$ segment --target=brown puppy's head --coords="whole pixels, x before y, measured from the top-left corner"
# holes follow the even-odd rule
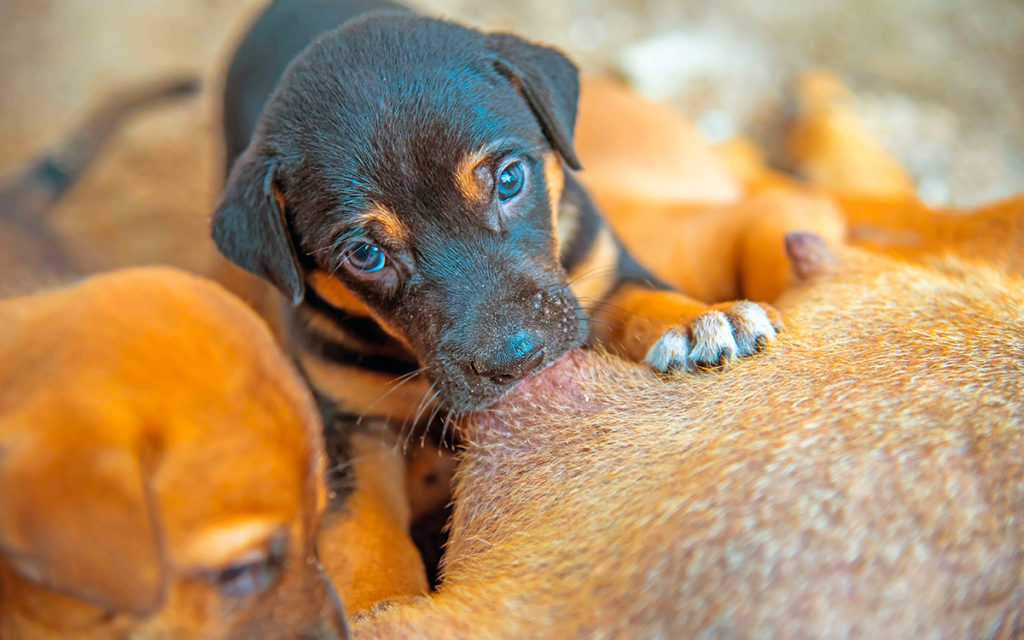
[[[346,636],[336,600],[317,563],[314,541],[325,496],[321,481],[323,458],[314,403],[262,324],[247,308],[211,283],[167,269],[146,269],[96,277],[70,289],[0,302],[0,486],[0,633],[5,639],[30,638],[336,638]]]
[[[405,14],[374,14],[346,25],[316,41],[292,63],[263,112],[254,139],[231,171],[224,199],[213,219],[213,237],[232,261],[271,281],[297,304],[307,295],[307,287],[349,313],[372,317],[425,366],[449,407],[469,411],[489,404],[528,373],[557,359],[586,336],[585,320],[560,268],[554,218],[563,183],[562,162],[578,168],[572,141],[578,85],[576,68],[562,54],[506,34],[485,34],[449,23]]]

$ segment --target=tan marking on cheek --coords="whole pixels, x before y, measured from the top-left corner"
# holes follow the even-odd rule
[[[412,352],[411,347],[402,332],[382,318],[363,302],[339,280],[321,271],[314,271],[309,278],[309,285],[325,300],[333,306],[350,312],[354,314],[370,317],[387,333]]]
[[[375,314],[371,314],[373,318],[385,332],[405,347],[410,353],[415,354],[415,352],[402,332],[396,327]]]
[[[454,175],[454,180],[462,196],[470,203],[480,203],[488,197],[487,186],[483,180],[478,176],[477,168],[486,157],[482,152],[474,152],[464,156],[457,165]]]
[[[615,282],[619,251],[610,228],[604,226],[595,239],[588,256],[569,275],[570,288],[583,307],[588,310],[597,305],[612,288]]]
[[[555,229],[556,247],[556,256],[561,257],[561,251],[567,247],[571,246],[572,239],[577,232],[579,227],[579,207],[573,202],[567,201],[559,205]]]
[[[354,341],[349,333],[339,329],[336,323],[332,321],[328,315],[314,310],[309,313],[306,318],[306,324],[309,329],[320,335],[349,348],[358,349],[361,345]]]
[[[358,221],[362,224],[376,224],[380,230],[390,238],[398,242],[403,242],[408,240],[409,232],[407,228],[400,218],[394,211],[387,207],[378,203],[373,203],[367,210],[358,217]]]
[[[313,271],[309,277],[309,284],[321,297],[335,307],[360,315],[367,316],[371,315],[369,308],[340,280],[321,271]]]
[[[555,240],[555,256],[560,255],[561,246],[568,240],[569,236],[563,234],[562,222],[560,208],[561,195],[564,187],[564,172],[559,157],[554,153],[545,155],[544,164],[544,174],[549,202],[551,208],[552,224]]]
[[[283,195],[275,183],[272,187],[272,194],[276,204],[279,210],[283,215],[286,210],[286,203]]]
[[[315,388],[347,411],[399,420],[414,417],[429,389],[429,382],[421,376],[400,384],[395,382],[396,377],[362,369],[358,366],[340,365],[323,360],[309,353],[299,353],[299,361]],[[435,400],[424,407],[421,416],[429,416],[436,404]]]

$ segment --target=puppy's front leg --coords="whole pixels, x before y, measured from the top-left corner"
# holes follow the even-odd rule
[[[619,352],[636,362],[645,362],[653,369],[663,372],[678,370],[690,371],[727,365],[736,358],[750,355],[762,350],[775,337],[782,326],[777,312],[769,306],[746,301],[737,301],[708,305],[674,291],[653,289],[632,283],[623,283],[593,313],[593,335],[610,350]]]

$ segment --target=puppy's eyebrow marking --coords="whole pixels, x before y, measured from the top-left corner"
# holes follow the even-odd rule
[[[491,185],[484,179],[486,175],[478,175],[478,167],[487,160],[489,154],[486,149],[480,149],[463,156],[457,165],[454,176],[455,182],[462,196],[469,202],[478,203],[484,201],[489,195]]]
[[[490,197],[493,186],[493,178],[490,167],[483,166],[485,162],[496,156],[514,153],[518,150],[526,148],[526,143],[516,139],[509,138],[497,140],[465,155],[460,159],[455,169],[454,176],[455,183],[463,197],[469,202],[478,203],[482,202]]]
[[[360,225],[366,225],[372,223],[376,223],[386,235],[395,240],[404,240],[408,237],[407,228],[396,213],[389,208],[379,203],[374,202],[362,213],[356,218],[356,222]]]

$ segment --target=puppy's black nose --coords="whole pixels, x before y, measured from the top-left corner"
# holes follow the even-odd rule
[[[470,363],[470,369],[477,375],[485,377],[498,384],[507,384],[521,379],[537,368],[543,360],[545,354],[543,341],[527,332],[521,330],[511,335],[496,351],[479,356]]]

